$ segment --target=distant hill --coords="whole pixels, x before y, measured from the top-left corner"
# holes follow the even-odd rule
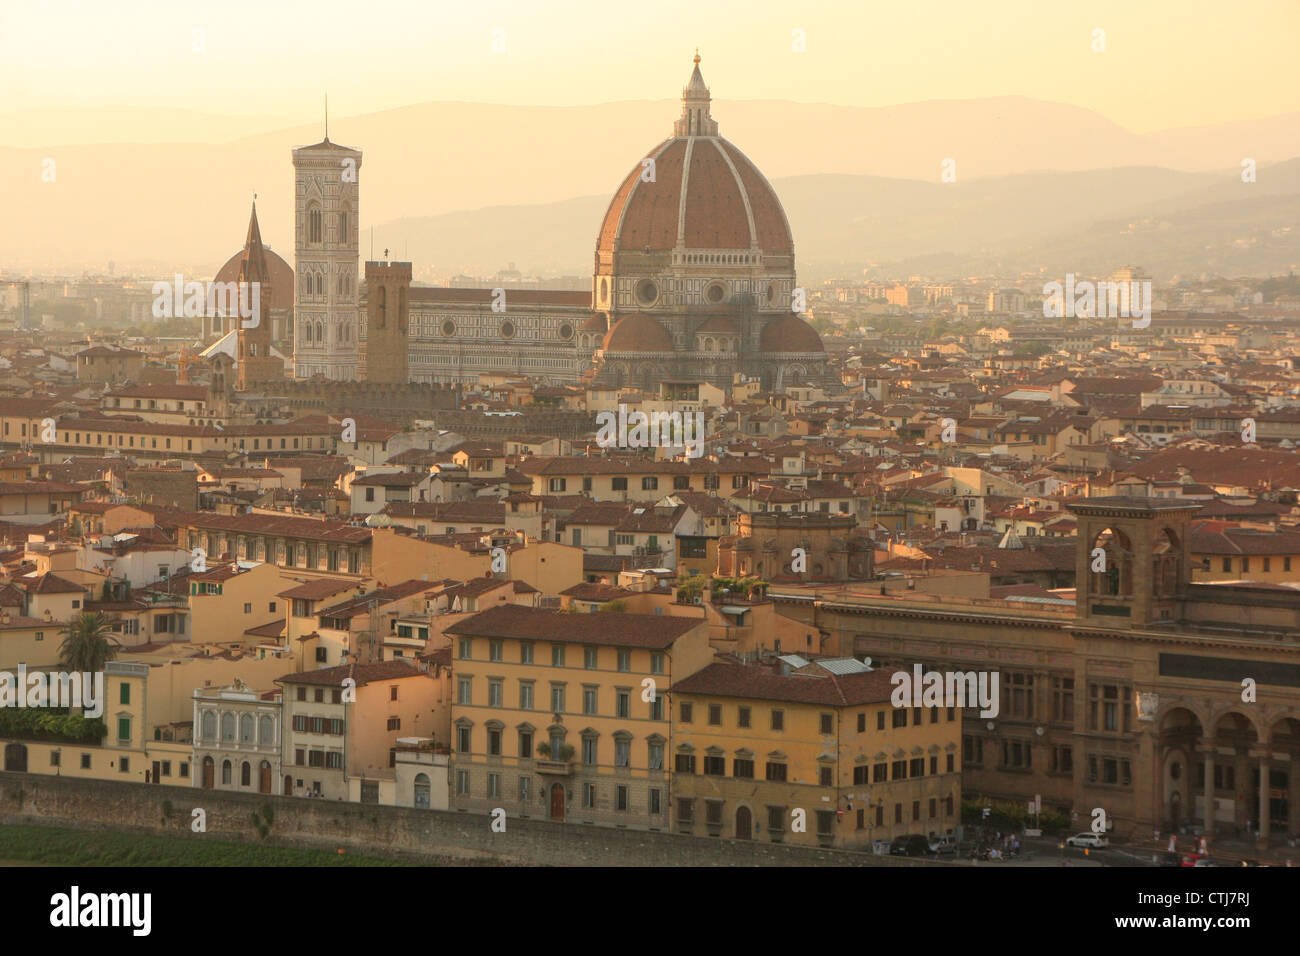
[[[923,102],[879,108],[718,99],[713,106],[722,131],[775,180],[794,222],[799,250],[812,267],[829,255],[902,261],[950,250],[957,258],[976,252],[969,240],[978,238],[1001,256],[999,243],[1049,238],[1053,219],[1078,224],[1091,204],[1096,217],[1128,215],[1127,204],[1145,198],[1181,203],[1184,194],[1215,182],[1193,177],[1213,171],[1229,189],[1244,155],[1264,165],[1300,156],[1300,113],[1216,126],[1135,134],[1084,108],[1018,97]],[[230,139],[246,129],[266,130],[267,118],[240,126],[227,118],[179,117],[172,111],[125,111],[108,131],[139,133],[140,141],[71,145],[52,117],[0,116],[0,166],[6,227],[0,234],[0,269],[52,268],[117,260],[120,271],[138,267],[213,272],[243,241],[251,195],[258,192],[263,237],[281,255],[292,256],[292,147],[320,140],[319,127],[297,126]],[[370,225],[458,214],[460,253],[420,259],[417,243],[446,241],[411,237],[411,257],[420,265],[493,271],[512,259],[524,270],[586,271],[600,213],[622,177],[669,132],[679,104],[664,99],[566,108],[437,102],[333,120],[332,139],[366,151],[361,171],[363,255],[368,253]],[[1076,191],[1107,188],[1107,170],[1117,170],[1115,201]],[[940,183],[940,163],[954,158],[958,182]],[[524,207],[549,207],[560,218],[541,224]],[[71,128],[109,132],[69,113]],[[55,182],[41,180],[46,159],[55,161]],[[208,142],[194,141],[210,125]],[[1072,172],[1084,179],[1053,179]]]
[[[952,274],[1028,271],[1106,273],[1123,264],[1139,263],[1159,277],[1186,273],[1264,274],[1283,271],[1300,261],[1300,163],[1299,159],[1259,169],[1257,183],[1243,185],[1238,171],[1191,173],[1145,167],[1066,173],[1034,173],[946,184],[846,175],[812,175],[773,180],[794,230],[800,274],[807,280],[856,273],[869,266],[896,272],[941,272]],[[597,228],[609,200],[607,196],[587,196],[558,203],[492,207],[437,216],[405,218],[375,225],[376,242],[423,264],[436,264],[445,272],[490,273],[510,260],[526,271],[582,274],[590,269]]]

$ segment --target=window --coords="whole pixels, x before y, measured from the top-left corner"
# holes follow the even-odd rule
[[[583,690],[583,715],[593,715],[597,714],[597,687],[590,685],[584,685]]]
[[[503,680],[499,679],[490,679],[488,683],[489,692],[488,703],[489,707],[501,707],[503,699]]]
[[[681,702],[679,706],[679,719],[680,723],[687,724],[692,723],[693,715],[693,705],[689,702]]]
[[[692,754],[679,753],[675,755],[674,772],[686,774],[694,774],[696,766],[696,757]]]
[[[653,674],[663,674],[664,656],[661,652],[655,652],[650,655],[650,672]]]
[[[565,645],[561,644],[554,644],[552,647],[552,666],[557,667],[565,667]]]
[[[864,712],[857,715],[857,732],[862,733],[866,731],[866,713]]]
[[[499,662],[503,660],[503,641],[499,640],[493,640],[489,642],[489,660],[493,662]]]
[[[617,669],[621,672],[629,672],[631,669],[630,657],[631,657],[630,651],[626,650],[619,650],[617,653]]]
[[[650,720],[663,720],[663,698],[657,695],[650,702]]]
[[[907,726],[907,710],[902,708],[897,708],[893,711],[892,720],[892,728],[902,728]]]
[[[677,818],[680,823],[687,824],[693,824],[694,820],[693,812],[694,806],[694,800],[690,798],[679,798],[677,801]]]
[[[652,742],[648,746],[648,765],[650,770],[662,770],[664,750],[662,743]]]
[[[121,704],[126,705],[130,705],[131,689],[129,683],[123,681],[120,685],[120,691],[119,695]]]
[[[907,760],[894,760],[891,765],[891,780],[902,780],[907,778]]]
[[[774,709],[771,713],[771,729],[775,731],[783,731],[784,727],[784,711]]]
[[[740,706],[738,709],[738,726],[742,728],[749,728],[751,725],[751,708],[747,706]]]
[[[519,689],[519,707],[523,710],[532,710],[534,702],[534,686],[532,682],[521,681]]]
[[[584,648],[584,668],[590,670],[597,669],[597,652],[595,648]]]
[[[488,728],[488,754],[492,756],[500,756],[502,753],[502,732],[499,728]],[[389,728],[393,730],[398,728]]]
[[[1072,722],[1074,713],[1074,678],[1052,677],[1051,682],[1051,720],[1057,722]]]
[[[833,733],[833,715],[824,713],[820,715],[820,733],[824,735]]]
[[[531,731],[521,729],[518,733],[518,747],[519,757],[523,759],[532,759],[533,735]]]
[[[471,692],[471,678],[466,677],[462,677],[458,679],[458,696],[457,703],[463,705],[470,705],[472,701]]]
[[[950,753],[946,755],[946,768],[945,772],[950,773],[955,772],[955,755]]]
[[[615,809],[619,811],[624,811],[628,810],[628,787],[625,785],[617,785],[615,791],[616,796],[615,805]]]
[[[551,684],[551,709],[553,713],[560,714],[565,712],[565,684]]]
[[[460,770],[456,772],[456,791],[458,795],[468,795],[469,791],[469,775],[468,771]]]
[[[626,738],[616,738],[615,743],[615,767],[626,767],[630,767],[630,740]]]
[[[833,832],[833,823],[835,816],[834,811],[822,810],[818,810],[816,814],[817,818],[817,831],[819,836],[830,836]]]
[[[652,815],[658,815],[662,814],[662,791],[658,788],[650,788],[648,792],[648,812]]]
[[[769,806],[767,828],[774,842],[779,842],[784,831],[785,815],[785,808]]]
[[[458,655],[459,659],[466,660],[472,659],[472,639],[468,638],[460,638],[458,642]]]
[[[877,730],[885,730],[885,713],[884,710],[877,712]]]
[[[925,763],[924,758],[915,758],[910,761],[908,775],[913,778],[923,776],[925,772]]]
[[[658,486],[658,479],[654,476],[647,476],[642,479],[641,486],[643,490],[657,490]]]
[[[594,784],[588,783],[584,785],[582,806],[585,808],[594,808],[596,803],[596,789]]]
[[[833,771],[831,767],[827,766],[821,766],[818,768],[819,778],[819,785],[825,787],[829,787],[833,785]]]
[[[708,704],[708,716],[707,721],[709,725],[716,726],[721,725],[721,706],[716,704]]]
[[[529,642],[522,642],[520,645],[520,664],[533,664],[534,660],[534,645]]]
[[[84,753],[80,755],[80,767],[87,770],[91,769],[91,761],[92,757],[91,754]]]
[[[766,778],[769,781],[784,782],[787,780],[787,765],[782,762],[776,762],[769,760],[766,765]]]
[[[721,756],[706,755],[704,759],[704,774],[714,776],[725,776],[725,758]]]
[[[611,479],[611,488],[615,491],[627,491],[627,477],[615,477]]]
[[[616,716],[623,718],[630,717],[630,691],[625,689],[618,689],[616,697]]]
[[[456,728],[457,751],[463,753],[469,753],[471,750],[471,730],[469,726],[461,725]]]

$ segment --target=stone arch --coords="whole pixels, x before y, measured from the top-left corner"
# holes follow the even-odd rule
[[[1108,527],[1097,533],[1088,544],[1088,593],[1094,595],[1113,597],[1131,596],[1133,587],[1133,546],[1131,538],[1123,529]],[[1095,552],[1100,547],[1103,560],[1099,565]]]

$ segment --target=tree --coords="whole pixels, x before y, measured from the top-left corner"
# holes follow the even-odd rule
[[[93,672],[102,671],[106,663],[117,655],[118,645],[110,637],[111,632],[109,623],[105,615],[99,612],[83,613],[73,618],[65,628],[59,632],[65,637],[60,646],[60,662],[68,671]]]

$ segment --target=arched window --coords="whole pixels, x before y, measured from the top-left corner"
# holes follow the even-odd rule
[[[387,315],[387,296],[385,287],[380,286],[377,291],[377,303],[376,328],[380,329],[385,328]]]
[[[314,205],[310,207],[308,214],[308,224],[309,242],[314,243],[320,243],[322,238],[321,219],[321,213],[318,206]]]
[[[267,715],[263,715],[260,719],[259,745],[264,746],[274,746],[274,722],[271,716]]]
[[[426,809],[430,807],[430,779],[425,773],[420,773],[415,776],[413,791],[413,804],[415,808],[421,808]]]
[[[235,737],[235,720],[233,714],[225,713],[221,717],[221,739],[224,741],[234,741]]]
[[[339,228],[338,243],[344,243],[348,242],[349,236],[349,206],[345,203],[339,214]]]
[[[215,740],[216,736],[216,715],[211,711],[205,711],[202,715],[201,720],[202,730],[201,735],[203,740]]]
[[[249,761],[244,761],[241,766],[241,786],[247,787],[251,785],[251,767]]]
[[[254,730],[255,722],[252,714],[245,714],[240,717],[240,743],[252,743],[254,739]]]
[[[222,784],[227,785],[231,784],[232,774],[232,763],[229,759],[223,761],[222,766]]]

